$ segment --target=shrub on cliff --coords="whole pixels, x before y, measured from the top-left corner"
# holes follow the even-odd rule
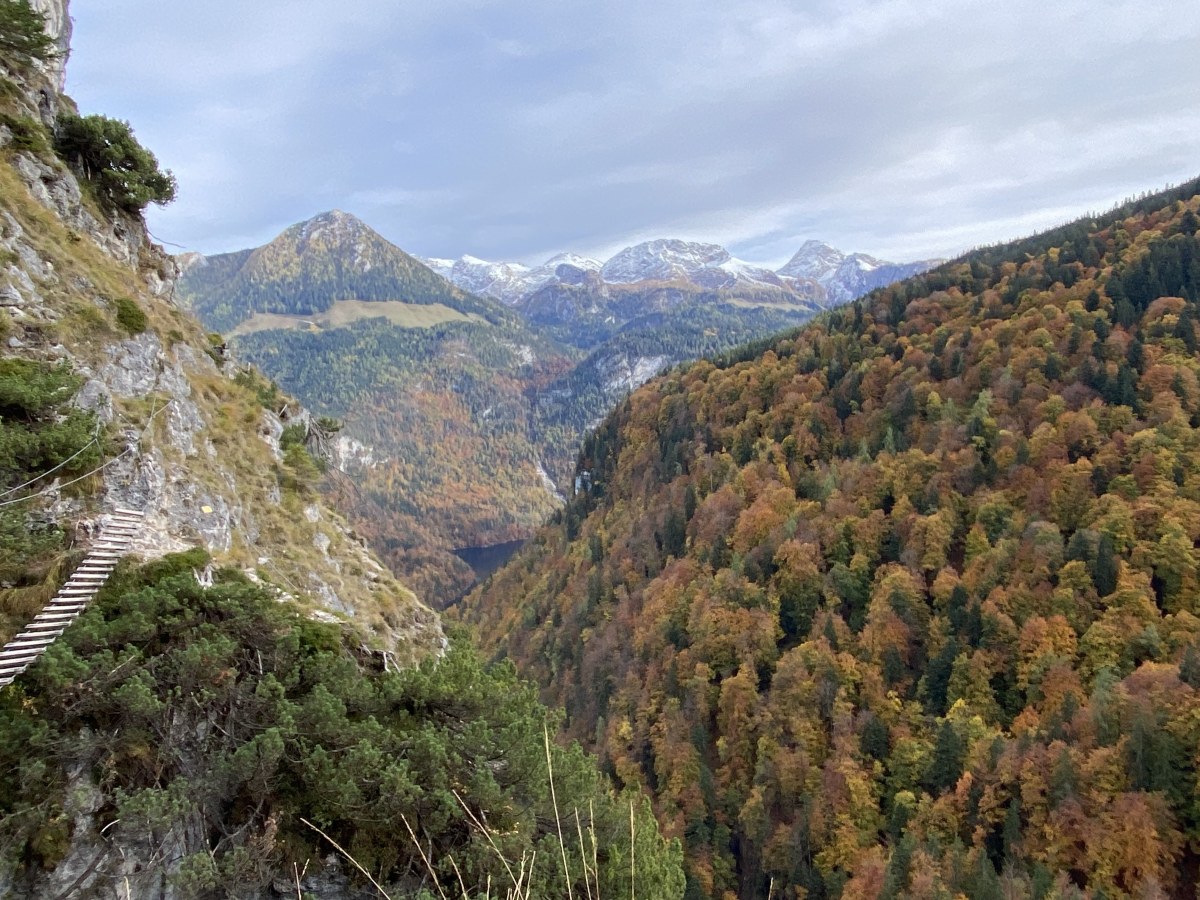
[[[55,147],[60,156],[90,185],[98,202],[110,210],[118,210],[137,215],[150,203],[165,205],[175,200],[177,186],[175,177],[170,171],[160,169],[157,157],[138,142],[129,123],[99,115],[79,116],[65,113],[59,117],[56,128]]]
[[[25,71],[33,60],[46,60],[58,54],[52,39],[45,30],[45,17],[29,5],[28,0],[0,0],[0,59],[11,68]]]

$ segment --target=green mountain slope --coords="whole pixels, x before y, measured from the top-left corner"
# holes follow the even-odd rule
[[[414,304],[441,304],[465,313],[475,313],[496,322],[510,318],[501,305],[463,292],[378,235],[354,216],[333,210],[291,227],[261,248],[192,259],[178,286],[178,299],[212,329],[224,332],[255,313],[308,314],[323,312],[339,300],[398,301]]]
[[[463,603],[462,613],[493,653],[507,657],[568,710],[570,731],[593,746],[620,781],[650,789],[663,827],[686,843],[689,897],[1191,896],[1196,887],[1200,819],[1195,802],[1200,733],[1200,361],[1196,324],[1200,291],[1200,181],[1037,236],[982,251],[862,299],[794,333],[660,377],[632,395],[586,442],[578,467],[580,494],[515,560]]]

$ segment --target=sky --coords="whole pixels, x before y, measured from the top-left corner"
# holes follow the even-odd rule
[[[152,233],[171,248],[216,253],[264,244],[289,225],[334,207],[356,214],[402,249],[424,256],[473,256],[537,264],[566,249],[604,259],[628,244],[663,236],[722,243],[743,260],[779,266],[808,238],[898,261],[956,254],[974,246],[1017,237],[1200,174],[1200,3],[1146,0],[333,0],[71,0],[74,32],[66,89],[83,111],[124,119],[180,182],[177,201],[148,215]]]

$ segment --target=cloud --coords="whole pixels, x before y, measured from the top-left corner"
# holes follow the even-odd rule
[[[1055,4],[974,0],[733,0],[718,7],[686,0],[565,3],[560,0],[445,0],[436,4],[341,0],[337,4],[253,3],[162,4],[152,0],[115,0],[103,10],[80,4],[68,87],[86,109],[123,117],[181,178],[180,200],[151,218],[157,234],[211,253],[331,207],[356,208],[387,237],[414,253],[539,261],[565,248],[601,255],[639,238],[671,235],[720,241],[751,260],[782,261],[807,237],[895,258],[954,253],[973,244],[999,240],[1194,174],[1200,154],[1200,67],[1194,66],[1200,8],[1157,0],[1066,0]]]

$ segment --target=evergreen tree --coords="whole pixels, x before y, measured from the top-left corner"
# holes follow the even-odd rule
[[[1193,688],[1200,689],[1200,654],[1193,645],[1189,645],[1185,651],[1179,667],[1179,674],[1182,681]]]
[[[952,724],[947,720],[943,720],[937,733],[933,754],[924,777],[924,785],[932,794],[939,794],[954,787],[962,774],[963,757],[965,750],[961,739]]]
[[[887,868],[883,887],[878,896],[880,900],[895,900],[903,896],[909,881],[912,857],[916,847],[916,839],[910,834],[905,834],[893,849]]]
[[[1019,795],[1014,795],[1010,801],[1007,808],[1003,826],[1003,856],[1005,861],[1011,864],[1016,862],[1019,857],[1019,847],[1021,839],[1021,823],[1020,800]]]
[[[874,714],[870,714],[867,718],[860,737],[860,748],[865,756],[881,761],[887,758],[891,750],[891,743],[890,732],[886,724]]]
[[[1097,545],[1095,560],[1091,568],[1092,579],[1101,597],[1106,596],[1112,593],[1116,589],[1119,572],[1118,562],[1114,542],[1108,534],[1102,534]]]
[[[939,716],[944,715],[947,707],[947,694],[954,663],[959,653],[958,641],[953,637],[948,640],[943,648],[927,665],[925,674],[921,681],[921,693],[927,711],[932,715]]]
[[[15,69],[26,70],[33,61],[45,61],[58,54],[52,40],[45,30],[45,16],[32,8],[28,0],[0,0],[0,57]]]
[[[969,878],[966,894],[973,900],[1004,900],[1004,896],[996,869],[987,854],[981,851],[978,855],[974,870]]]
[[[63,113],[57,121],[55,141],[59,154],[94,187],[98,199],[109,208],[137,215],[149,204],[166,205],[175,199],[177,187],[173,173],[160,169],[156,157],[136,140],[129,123],[97,115],[82,117]]]
[[[1075,767],[1068,750],[1064,747],[1056,758],[1052,772],[1049,788],[1049,794],[1052,805],[1057,806],[1076,795],[1078,788]]]

